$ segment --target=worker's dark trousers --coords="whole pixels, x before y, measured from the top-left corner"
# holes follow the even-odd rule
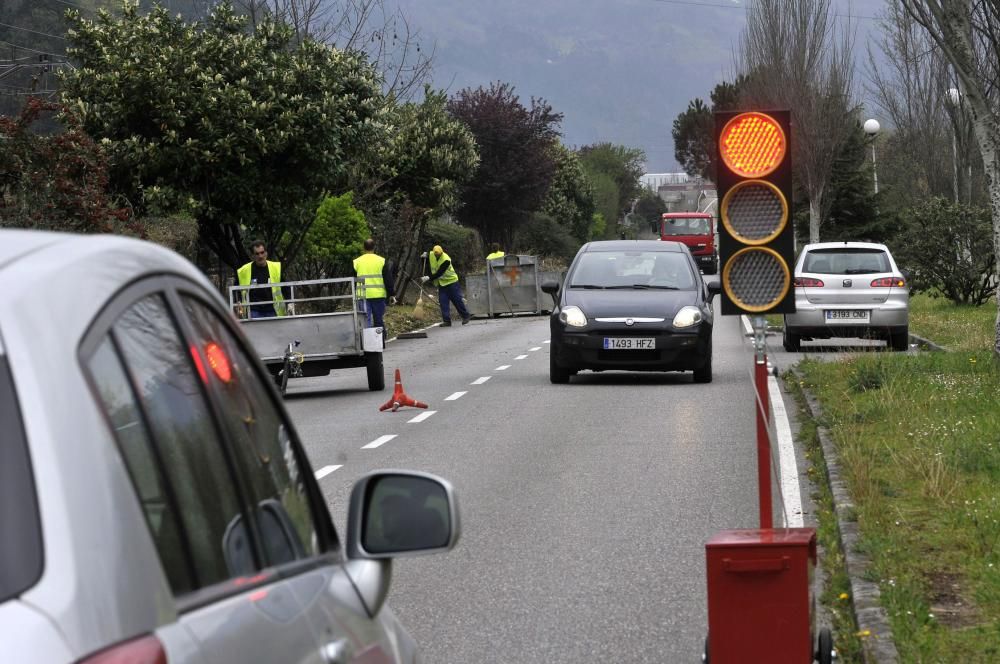
[[[443,320],[450,323],[450,308],[449,301],[455,304],[455,306],[463,320],[468,319],[470,315],[463,302],[461,288],[459,282],[455,282],[446,286],[439,287],[439,301]]]

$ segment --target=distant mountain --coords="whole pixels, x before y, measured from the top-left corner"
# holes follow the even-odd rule
[[[451,92],[500,80],[512,83],[525,102],[532,96],[543,97],[566,116],[562,126],[565,143],[572,146],[608,141],[646,150],[649,171],[677,170],[670,131],[673,120],[696,95],[704,98],[721,79],[731,77],[731,46],[743,24],[743,9],[719,7],[728,0],[714,0],[714,7],[641,0],[397,0],[400,7],[426,42],[435,42],[434,86],[448,88]]]

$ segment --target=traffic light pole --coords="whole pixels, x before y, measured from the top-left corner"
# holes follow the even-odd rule
[[[756,396],[757,464],[759,499],[759,520],[761,529],[772,529],[772,502],[770,464],[771,456],[768,425],[769,421],[767,357],[765,344],[766,328],[766,318],[762,315],[755,315],[751,317],[754,342],[754,379]]]

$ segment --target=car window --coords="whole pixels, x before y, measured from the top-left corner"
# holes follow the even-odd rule
[[[2,426],[0,437],[0,544],[0,604],[33,586],[42,575],[43,563],[42,531],[28,446],[10,367],[0,344],[0,422]]]
[[[891,272],[892,268],[888,256],[884,250],[876,249],[859,249],[818,250],[807,253],[803,266],[803,271],[809,273],[849,275],[850,274],[866,274]]]
[[[195,586],[201,587],[255,571],[246,538],[233,538],[230,526],[240,520],[242,515],[233,477],[226,459],[199,379],[204,369],[197,370],[190,350],[186,347],[161,295],[152,295],[141,300],[127,310],[114,325],[113,332],[147,421],[150,436],[162,460],[164,475],[174,494],[181,523],[190,548]]]
[[[176,595],[195,590],[174,507],[166,495],[162,473],[145,423],[142,418],[136,397],[110,337],[105,337],[88,361],[87,366],[97,391],[98,397],[110,422],[115,439],[131,478],[170,585]]]
[[[275,565],[318,554],[320,544],[304,478],[310,468],[301,466],[291,441],[291,429],[274,400],[271,391],[253,365],[255,361],[245,353],[235,337],[215,311],[191,297],[184,297],[184,306],[193,325],[196,336],[212,370],[212,381],[224,402],[222,408],[226,425],[232,437],[237,463],[248,480],[254,503],[258,506],[257,520],[269,565]]]
[[[684,253],[664,251],[604,251],[583,253],[579,256],[569,280],[569,288],[607,288],[644,287],[687,290],[695,287],[695,279],[688,260]]]

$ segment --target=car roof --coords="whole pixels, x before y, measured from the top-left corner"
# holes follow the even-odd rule
[[[839,241],[837,242],[825,242],[808,244],[803,246],[803,252],[807,251],[832,249],[841,248],[860,248],[888,250],[886,245],[878,243],[854,241]]]
[[[580,252],[627,251],[681,252],[689,249],[682,243],[673,241],[653,240],[607,240],[605,241],[593,241],[586,244],[581,248]]]

